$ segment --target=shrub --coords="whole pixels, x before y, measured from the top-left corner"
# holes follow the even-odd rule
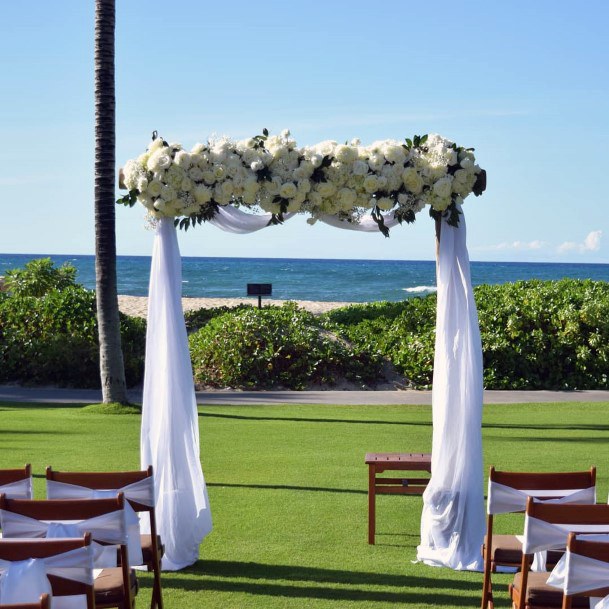
[[[233,307],[227,306],[209,308],[203,308],[185,312],[185,322],[188,333],[195,332],[204,326],[212,319],[225,313],[241,311],[243,310],[252,308],[252,305],[248,304],[239,304]]]
[[[484,384],[487,389],[609,389],[609,283],[566,279],[559,281],[522,281],[510,284],[477,286],[474,290],[479,314],[484,366]],[[377,303],[352,307],[327,314],[327,319],[339,325],[341,334],[363,350],[379,352],[390,359],[399,371],[406,376],[414,387],[429,388],[432,382],[435,335],[435,317],[436,295],[396,303]]]
[[[271,307],[258,310],[250,307],[215,317],[205,326],[189,337],[195,380],[198,384],[217,387],[256,388],[284,387],[291,389],[302,389],[310,383],[333,384],[339,380],[345,378],[363,385],[377,381],[381,375],[380,361],[338,339],[322,327],[315,316],[299,309],[292,303],[286,303],[282,308]]]
[[[23,269],[11,269],[7,271],[4,280],[4,288],[14,296],[27,296],[40,297],[52,290],[62,290],[68,287],[76,285],[75,280],[77,269],[73,266],[67,263],[58,268],[54,266],[50,258],[33,259],[26,263]]]
[[[71,271],[66,274],[58,273],[43,260],[27,264],[23,272],[10,271],[7,275],[16,279],[9,293],[0,293],[0,382],[20,382],[28,384],[52,383],[57,385],[96,388],[100,387],[99,366],[99,354],[95,294],[74,283],[74,276]],[[145,321],[120,314],[127,385],[134,385],[142,381],[145,334]]]

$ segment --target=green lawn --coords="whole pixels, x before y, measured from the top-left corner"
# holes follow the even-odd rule
[[[214,530],[201,546],[201,559],[191,569],[162,575],[167,609],[308,608],[388,608],[398,604],[411,607],[477,607],[480,601],[481,574],[456,572],[415,564],[421,502],[420,497],[378,497],[377,545],[367,545],[367,474],[364,452],[431,450],[431,409],[423,406],[212,406],[200,408],[202,458],[213,512]],[[88,413],[76,407],[0,404],[0,467],[17,467],[28,461],[33,464],[36,497],[44,497],[44,468],[89,470],[139,468],[139,415],[112,416]],[[609,403],[583,404],[486,405],[483,424],[485,464],[516,470],[586,469],[594,463],[599,469],[599,502],[606,499],[609,482]],[[510,607],[504,588],[511,576],[498,574],[497,607]],[[149,602],[151,579],[145,573],[137,605],[145,608]],[[498,533],[516,525],[512,517],[506,517]]]

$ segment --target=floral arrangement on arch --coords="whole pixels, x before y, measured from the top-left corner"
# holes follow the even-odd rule
[[[272,214],[269,224],[281,223],[287,211],[310,214],[308,222],[313,223],[320,217],[331,215],[347,222],[359,222],[363,214],[370,213],[384,235],[389,234],[382,213],[392,211],[399,222],[413,223],[416,215],[427,205],[433,218],[445,217],[450,225],[458,226],[460,212],[458,207],[471,192],[479,196],[486,188],[486,172],[477,165],[471,148],[466,149],[436,134],[420,136],[400,142],[386,139],[363,147],[357,139],[343,145],[330,140],[300,149],[288,130],[273,136],[265,129],[262,134],[239,142],[223,137],[196,144],[189,153],[179,144],[169,144],[154,132],[152,141],[145,153],[126,163],[122,171],[122,184],[130,192],[116,202],[130,206],[139,201],[153,218],[174,217],[176,226],[186,229],[214,217],[220,206],[230,205]]]

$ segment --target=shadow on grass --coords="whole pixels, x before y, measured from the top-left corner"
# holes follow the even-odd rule
[[[180,572],[180,576],[163,574],[163,587],[194,591],[213,591],[284,597],[288,598],[319,599],[342,601],[359,601],[401,603],[425,606],[432,603],[462,606],[476,605],[480,599],[480,583],[451,579],[425,577],[326,569],[309,567],[226,561],[204,561]],[[360,586],[386,586],[398,588],[412,588],[412,590],[391,591],[369,590],[358,588],[336,588],[337,585]],[[269,583],[269,579],[307,583],[307,586],[282,583]],[[202,579],[195,580],[181,576],[196,575]],[[247,579],[255,581],[231,581],[231,578]],[[426,593],[419,588],[428,588]]]
[[[562,437],[534,436],[518,436],[520,437],[510,436],[509,439],[510,442],[518,441],[529,442],[554,443],[576,443],[580,442],[585,443],[595,443],[599,444],[608,442],[608,436],[596,436],[592,437],[588,436],[576,437],[575,438],[560,436]],[[496,439],[504,439],[500,437]]]
[[[0,401],[0,411],[6,411],[28,409],[28,410],[35,409],[79,409],[87,405],[87,402],[81,403],[69,403],[51,402],[47,403],[43,402],[11,402],[7,400],[5,401]]]
[[[245,484],[223,483],[220,482],[216,483],[207,483],[207,487],[212,487],[245,488],[271,490],[291,490],[316,492],[339,493],[360,494],[367,495],[367,490],[348,489],[317,487],[309,487],[286,485],[275,485],[253,484]]]
[[[20,429],[2,428],[0,431],[0,435],[6,434],[15,435],[45,435],[43,436],[52,435],[75,435],[79,432],[74,432],[62,430],[50,430],[46,429],[30,430]]]
[[[311,423],[331,423],[354,424],[363,424],[368,425],[372,424],[383,425],[416,426],[432,427],[432,422],[413,422],[397,421],[375,420],[358,420],[340,419],[318,418],[275,417],[262,417],[239,415],[235,415],[199,412],[199,417],[214,418],[221,418],[241,420],[262,421],[306,422]]]

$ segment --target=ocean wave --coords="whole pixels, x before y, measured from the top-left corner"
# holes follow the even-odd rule
[[[409,293],[418,293],[431,292],[435,292],[437,291],[437,287],[433,286],[415,286],[417,287],[405,288],[401,288],[405,291]]]

